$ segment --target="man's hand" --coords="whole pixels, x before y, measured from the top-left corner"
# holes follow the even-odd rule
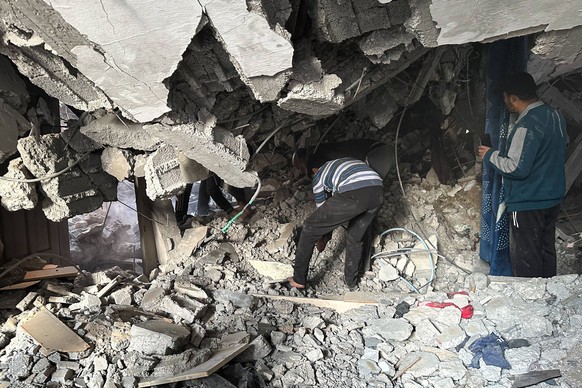
[[[485,154],[492,148],[487,146],[481,145],[480,145],[478,149],[478,155],[482,160],[485,155]]]

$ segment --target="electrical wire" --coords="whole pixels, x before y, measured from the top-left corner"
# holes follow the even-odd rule
[[[424,252],[426,252],[428,256],[431,269],[431,276],[427,283],[418,288],[414,286],[411,282],[399,275],[399,278],[405,282],[414,292],[419,293],[421,289],[427,286],[432,284],[435,276],[435,267],[431,251],[427,243],[420,235],[415,232],[405,228],[398,227],[389,229],[383,232],[379,236],[380,238],[390,233],[395,232],[405,232],[410,234],[417,238],[422,244],[425,248]],[[372,258],[373,260],[383,254],[388,253],[388,251],[380,252],[373,255]]]
[[[67,167],[55,173],[42,177],[30,179],[25,179],[13,178],[2,176],[0,176],[0,180],[2,180],[20,183],[34,183],[52,179],[57,177],[69,171],[83,160],[87,156],[91,153],[87,152],[77,159],[77,160]]]

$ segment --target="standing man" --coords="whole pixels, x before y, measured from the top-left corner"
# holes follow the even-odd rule
[[[291,285],[299,289],[306,287],[309,265],[315,243],[326,234],[348,221],[344,279],[347,286],[351,289],[356,288],[362,259],[362,239],[368,227],[382,206],[383,198],[383,182],[379,175],[364,162],[351,158],[342,158],[327,162],[321,166],[312,167],[313,179],[313,188],[317,209],[306,219],[297,248],[294,266],[294,276],[288,279]]]
[[[511,213],[510,240],[509,244],[511,265],[514,277],[550,277],[556,275],[557,267],[555,244],[555,226],[559,211],[560,204],[565,194],[565,153],[567,141],[566,123],[563,117],[558,111],[538,100],[535,81],[530,74],[522,72],[512,75],[503,86],[504,101],[509,111],[518,114],[514,127],[509,132],[505,150],[495,150],[485,146],[480,146],[478,152],[484,163],[488,163],[503,176],[506,209]]]

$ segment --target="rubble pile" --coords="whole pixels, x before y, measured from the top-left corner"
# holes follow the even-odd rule
[[[231,250],[232,246],[223,242],[214,254],[190,259],[170,271],[152,274],[152,280],[115,268],[101,272],[79,275],[73,283],[48,281],[33,291],[5,294],[2,304],[4,321],[2,326],[0,360],[1,378],[12,387],[43,386],[101,387],[106,386],[132,387],[177,375],[209,361],[218,349],[245,348],[228,366],[217,371],[215,376],[189,382],[189,386],[229,387],[251,377],[273,387],[286,387],[306,385],[358,387],[371,386],[391,387],[398,383],[405,387],[512,386],[511,377],[537,370],[560,369],[562,377],[556,381],[563,387],[574,387],[580,384],[582,305],[579,295],[582,282],[578,275],[559,276],[550,280],[497,278],[475,273],[453,287],[458,292],[430,291],[425,294],[399,293],[352,293],[344,296],[367,302],[344,312],[311,305],[304,297],[299,304],[289,300],[271,300],[268,295],[289,295],[279,285],[257,282],[236,264],[244,260]],[[88,344],[89,349],[66,351],[68,340],[51,350],[28,326],[45,308]],[[496,358],[476,345],[492,333],[500,337],[501,358]],[[54,323],[44,322],[46,330],[54,330]]]
[[[579,296],[582,282],[578,274],[547,279],[495,278],[479,273],[474,234],[478,221],[464,215],[479,206],[475,177],[470,174],[451,187],[403,170],[404,198],[396,179],[386,188],[385,205],[379,218],[380,228],[403,228],[420,235],[420,227],[434,234],[425,239],[408,232],[392,231],[375,240],[373,265],[360,282],[359,291],[350,293],[343,283],[343,230],[338,229],[324,251],[313,255],[309,289],[305,292],[289,289],[280,281],[290,275],[300,221],[313,211],[309,183],[280,168],[263,168],[264,195],[256,204],[256,213],[247,223],[235,222],[225,236],[217,231],[227,222],[218,212],[215,218],[193,218],[192,228],[184,230],[184,239],[204,240],[206,233],[215,237],[190,253],[171,255],[171,260],[146,276],[116,268],[80,275],[72,282],[47,281],[27,291],[3,291],[2,312],[5,322],[1,327],[0,378],[11,386],[131,387],[189,380],[187,386],[225,387],[250,385],[281,387],[303,386],[388,387],[512,386],[513,376],[535,371],[560,369],[562,377],[554,380],[564,387],[580,386],[582,305]],[[90,348],[70,351],[68,340],[52,351],[28,326],[49,313],[63,323]],[[213,369],[208,366],[225,353],[229,365]],[[433,245],[448,258],[438,257],[429,245]]]

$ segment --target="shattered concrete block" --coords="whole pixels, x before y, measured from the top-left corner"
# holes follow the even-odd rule
[[[187,157],[194,160],[219,176],[228,184],[237,187],[253,187],[256,181],[255,174],[245,171],[250,156],[245,139],[241,136],[234,136],[231,132],[216,126],[216,118],[204,110],[200,115],[200,122],[169,126],[160,124],[145,125],[144,129],[155,137],[159,137],[164,143],[172,146],[176,151],[181,152]]]
[[[131,337],[129,350],[133,350],[144,354],[151,355],[155,354],[160,355],[166,355],[171,354],[179,350],[187,342],[191,332],[185,327],[159,320],[155,320],[136,324],[131,327]]]
[[[266,247],[267,252],[272,255],[280,251],[281,251],[283,255],[288,256],[293,248],[294,246],[293,240],[296,224],[293,222],[280,225],[279,230],[279,238],[276,240],[268,243]]]
[[[133,174],[136,178],[141,177],[145,177],[146,164],[150,154],[139,154],[134,157],[134,169]]]
[[[210,359],[212,352],[210,349],[189,349],[179,354],[161,357],[160,361],[156,366],[150,377],[159,377],[176,375],[180,373],[195,367]]]
[[[115,303],[119,305],[131,305],[132,303],[132,299],[133,291],[132,287],[126,287],[112,293],[111,296]]]
[[[158,148],[160,141],[150,133],[146,132],[141,124],[132,122],[121,118],[114,114],[108,114],[91,122],[80,128],[80,132],[95,142],[104,146],[109,146],[124,149],[128,148],[145,151],[153,151]]]
[[[437,335],[436,340],[440,348],[445,349],[449,349],[454,348],[460,344],[465,340],[467,336],[465,332],[462,328],[457,325],[453,325],[445,328],[441,333]]]
[[[81,298],[80,302],[70,305],[69,308],[72,312],[73,311],[96,313],[101,311],[101,301],[99,297],[85,292],[81,292]]]
[[[299,113],[301,113],[317,117],[322,117],[332,115],[342,109],[345,100],[344,93],[336,92],[336,88],[341,85],[342,81],[336,74],[325,74],[320,81],[304,84],[294,81],[289,82],[289,91],[286,97],[278,100],[277,105],[283,109]]]
[[[249,262],[253,267],[261,276],[266,277],[274,281],[282,281],[293,275],[293,269],[292,265],[288,264],[269,261],[249,260]]]
[[[400,276],[398,270],[391,265],[387,264],[382,266],[378,274],[378,278],[379,280],[388,282],[391,281],[398,279]]]
[[[387,341],[403,341],[409,338],[413,330],[413,326],[409,324],[406,320],[402,319],[385,318],[383,319],[377,319],[367,322],[368,325],[362,331],[363,335],[372,336],[377,335],[383,338]]]
[[[206,310],[206,305],[190,298],[176,295],[174,296],[167,296],[162,299],[161,305],[161,309],[174,318],[174,321],[178,322],[181,320],[189,324],[193,323],[194,321],[202,316]]]
[[[290,41],[290,36],[281,28],[278,33],[270,28],[263,16],[248,11],[245,1],[217,0],[203,0],[204,6],[212,25],[216,29],[217,37],[222,43],[232,62],[239,73],[243,82],[248,85],[256,99],[262,102],[275,100],[283,86],[287,83],[291,73],[293,53],[293,47]]]
[[[25,378],[25,377],[29,376],[29,372],[32,366],[32,358],[30,355],[21,353],[19,352],[11,357],[8,364],[8,370],[11,375],[19,379]]]
[[[402,357],[399,363],[401,368],[405,368],[410,365],[414,362],[419,358],[421,359],[418,361],[408,369],[406,373],[408,373],[417,378],[425,376],[429,376],[433,373],[438,370],[439,366],[439,359],[434,353],[426,352],[412,352],[408,353]]]
[[[174,289],[175,291],[196,299],[204,299],[202,300],[208,299],[208,295],[204,290],[185,279],[177,279],[174,283]]]
[[[27,183],[13,182],[2,180],[0,183],[0,200],[3,207],[10,211],[25,210],[32,210],[38,203],[38,198],[35,183]],[[24,165],[21,158],[17,158],[10,161],[8,167],[8,171],[4,176],[9,178],[22,179],[30,179],[30,174]]]
[[[252,308],[254,304],[254,298],[250,295],[238,292],[226,290],[215,290],[212,295],[216,301],[224,303],[229,302],[238,307],[247,308]]]
[[[101,163],[104,171],[113,176],[119,181],[121,181],[133,175],[133,167],[134,163],[133,159],[133,155],[130,151],[112,147],[106,147],[101,154]]]
[[[272,349],[270,345],[263,335],[259,335],[250,343],[248,348],[234,359],[238,362],[253,362],[268,356]]]
[[[73,370],[67,369],[58,369],[52,374],[51,379],[51,381],[62,384],[66,384],[73,378],[74,374]]]
[[[387,29],[381,29],[373,32],[358,42],[359,47],[370,61],[377,64],[389,64],[394,61],[398,61],[406,51],[411,51],[414,49],[413,40],[414,36],[407,32],[403,32],[399,30]]]
[[[173,147],[164,145],[150,155],[146,164],[145,168],[146,188],[146,192],[149,198],[153,200],[158,199],[167,199],[183,191],[187,183],[182,178],[179,161]]]
[[[161,312],[160,305],[166,293],[164,289],[159,287],[150,287],[145,293],[139,306],[146,311],[157,312]]]
[[[100,159],[96,156],[92,159],[89,154],[80,164],[52,179],[41,181],[42,192],[48,197],[43,202],[43,211],[49,220],[57,221],[77,215],[93,211],[100,206],[105,198],[100,189],[108,184],[104,182],[93,182],[80,166],[85,162],[85,169],[91,172],[100,170]],[[24,164],[29,171],[36,177],[43,177],[63,170],[76,161],[81,159],[82,155],[66,148],[64,141],[58,134],[42,135],[38,140],[32,136],[19,139],[18,148]],[[101,183],[105,184],[99,188]]]

